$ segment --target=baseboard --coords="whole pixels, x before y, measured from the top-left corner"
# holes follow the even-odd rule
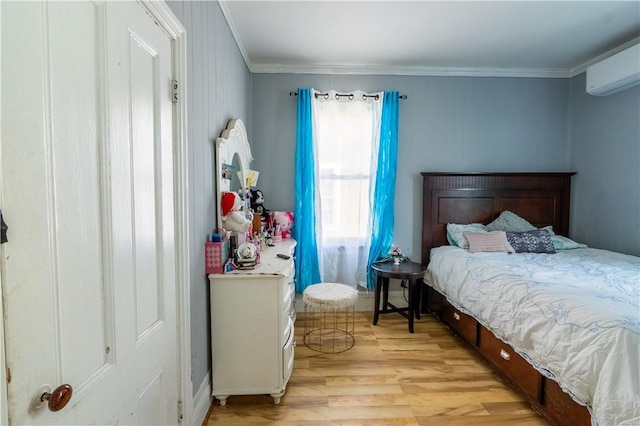
[[[373,312],[375,301],[375,295],[373,291],[360,291],[358,299],[355,306],[355,311],[360,312]],[[400,307],[405,306],[408,304],[405,299],[403,290],[396,290],[392,291],[389,291],[388,295],[389,301],[396,306]],[[295,307],[297,312],[304,312],[304,304],[302,300],[302,295],[296,294]]]
[[[194,406],[193,409],[193,425],[202,425],[213,402],[211,386],[211,378],[210,373],[207,373],[198,390],[194,396],[193,401]]]

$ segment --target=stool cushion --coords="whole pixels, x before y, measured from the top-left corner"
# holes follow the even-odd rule
[[[308,306],[320,311],[331,311],[351,307],[355,304],[358,298],[358,291],[344,284],[336,283],[319,283],[307,287],[303,293],[303,302]]]

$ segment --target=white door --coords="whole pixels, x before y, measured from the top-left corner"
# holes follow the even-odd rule
[[[0,2],[2,37],[2,135],[1,143],[3,214],[9,226],[9,242],[2,246],[2,278],[6,336],[6,360],[10,378],[8,386],[10,424],[123,424],[156,425],[177,423],[176,266],[174,246],[174,218],[171,80],[171,47],[170,40],[136,2]],[[68,406],[55,412],[34,402],[38,395],[67,383],[74,389]]]

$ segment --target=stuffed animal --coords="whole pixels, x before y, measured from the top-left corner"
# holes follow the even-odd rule
[[[277,229],[278,229],[282,238],[292,238],[291,231],[294,225],[294,216],[293,212],[287,211],[274,211],[273,214],[273,219]]]
[[[251,190],[251,202],[250,206],[253,212],[261,215],[261,216],[267,218],[269,211],[264,205],[264,197],[262,191],[258,189],[254,189],[256,190]]]
[[[234,192],[224,192],[221,199],[222,219],[222,227],[227,231],[235,231],[243,233],[247,232],[250,225],[252,223],[253,215],[249,212],[250,217],[240,210],[244,206],[244,202],[240,197],[238,193]]]

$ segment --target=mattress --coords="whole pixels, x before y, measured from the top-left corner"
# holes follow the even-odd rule
[[[592,416],[592,423],[599,425],[640,425],[640,258],[592,248],[559,251],[555,254],[508,253],[472,253],[457,247],[445,246],[432,249],[429,266],[425,274],[425,282],[447,298],[457,309],[472,316],[531,363],[542,374],[554,380],[579,403],[588,407]]]

